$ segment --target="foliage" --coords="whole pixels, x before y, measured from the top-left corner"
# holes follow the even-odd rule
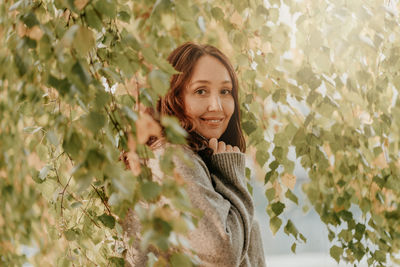
[[[0,205],[0,262],[5,265],[20,265],[27,261],[40,265],[123,265],[122,222],[128,208],[135,207],[143,226],[143,246],[153,246],[167,253],[151,254],[150,263],[190,266],[195,261],[184,254],[184,243],[181,239],[197,218],[168,157],[162,158],[163,184],[153,181],[148,168],[140,163],[153,155],[144,144],[150,134],[160,133],[155,122],[141,112],[147,106],[154,106],[157,98],[168,90],[169,77],[175,72],[165,59],[176,46],[188,40],[216,45],[231,57],[239,76],[242,120],[251,156],[266,170],[265,179],[271,230],[275,233],[284,225],[284,232],[294,237],[293,252],[297,243],[306,240],[292,221],[283,217],[289,200],[297,204],[297,198],[292,192],[296,179],[293,175],[294,159],[288,156],[291,148],[311,179],[303,188],[310,202],[328,228],[332,247],[330,251],[333,258],[354,263],[367,256],[369,265],[385,265],[386,257],[397,254],[400,247],[399,129],[400,103],[398,99],[400,55],[398,9],[393,2],[351,0],[279,1],[242,0],[226,1],[188,0],[126,1],[94,0],[10,1],[0,5],[0,126],[0,190],[3,201]],[[162,118],[170,142],[182,143],[184,133],[174,118]],[[297,32],[280,20],[285,9],[293,20]],[[35,247],[40,251],[28,260],[23,252],[24,246]],[[158,203],[163,196],[174,205],[161,207]],[[121,159],[121,151],[127,151],[128,171]],[[141,212],[139,202],[148,203],[149,208]]]

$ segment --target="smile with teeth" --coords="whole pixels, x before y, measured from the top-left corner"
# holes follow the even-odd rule
[[[217,123],[222,121],[224,119],[209,119],[201,118],[201,120],[208,122],[210,122]]]

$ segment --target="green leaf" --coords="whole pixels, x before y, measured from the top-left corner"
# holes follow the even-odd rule
[[[54,131],[49,130],[46,134],[47,139],[52,145],[57,146],[58,146],[59,143],[58,138],[54,132]]]
[[[296,253],[297,244],[294,242],[291,247],[291,251],[294,253]]]
[[[191,9],[188,5],[187,6],[183,0],[182,3],[176,4],[175,7],[176,12],[179,18],[183,21],[193,21],[194,17]]]
[[[355,228],[355,232],[354,237],[358,240],[360,241],[362,238],[365,232],[366,228],[367,227],[363,224],[358,223]]]
[[[73,241],[76,240],[78,233],[78,232],[75,228],[71,228],[69,229],[65,231],[64,230],[64,234],[65,238],[69,241]]]
[[[145,200],[149,201],[153,201],[159,196],[161,192],[161,188],[159,184],[155,182],[144,182],[141,186],[141,193]]]
[[[117,13],[116,2],[111,0],[98,0],[95,4],[95,8],[99,13],[108,17],[112,19],[115,18]]]
[[[251,178],[251,169],[247,167],[245,169],[245,175],[248,180],[252,179]]]
[[[257,6],[256,13],[257,16],[266,15],[267,17],[269,13],[267,8],[262,4],[261,4]]]
[[[76,33],[74,38],[73,45],[74,47],[81,56],[85,56],[93,47],[94,49],[95,42],[94,35],[93,37],[93,32],[89,29],[85,27],[79,27],[79,28]]]
[[[158,69],[153,69],[150,73],[148,77],[149,83],[152,88],[158,95],[163,96],[166,94],[169,88],[169,76],[164,72]]]
[[[265,193],[266,196],[269,202],[270,202],[275,198],[276,190],[274,188],[270,188],[266,190]]]
[[[32,174],[32,178],[34,181],[35,182],[39,184],[43,183],[45,180],[46,179],[41,179],[40,177],[40,173],[39,171],[35,171],[33,175]]]
[[[75,84],[80,87],[81,91],[85,92],[87,88],[87,87],[91,81],[91,77],[89,73],[83,67],[82,65],[78,60],[73,66],[70,73],[74,75],[72,76],[74,84]]]
[[[276,23],[279,17],[279,9],[277,8],[270,8],[269,11],[269,18],[272,22]]]
[[[78,202],[74,202],[71,204],[71,208],[78,208],[82,206],[83,204],[82,203],[77,201]]]
[[[58,79],[55,77],[51,75],[49,75],[48,83],[50,86],[55,88],[59,92],[61,96],[64,96],[69,93],[71,84],[69,83],[67,78],[62,79]]]
[[[245,121],[242,125],[242,127],[246,134],[249,135],[257,129],[257,125],[252,121]]]
[[[73,158],[78,156],[78,155],[82,148],[82,143],[81,138],[78,133],[74,132],[73,132],[66,138],[64,138],[63,147],[64,151],[71,155]]]
[[[193,266],[193,265],[190,259],[187,255],[180,253],[174,253],[171,258],[171,263],[172,267],[189,267]]]
[[[22,20],[26,25],[29,28],[31,28],[36,25],[39,25],[39,22],[35,14],[36,13],[30,12],[22,16]]]
[[[27,66],[27,65],[21,56],[18,53],[14,55],[14,58],[15,64],[18,70],[19,75],[22,76],[27,72],[29,66]]]
[[[62,41],[65,47],[70,47],[72,45],[75,38],[76,33],[78,30],[80,25],[74,24],[65,32],[63,36]]]
[[[116,257],[110,257],[109,260],[111,264],[111,266],[119,267],[123,267],[125,266],[125,262],[124,258]]]
[[[298,199],[296,195],[289,189],[288,189],[285,194],[286,197],[298,205]]]
[[[234,6],[237,12],[238,11],[240,14],[246,7],[247,6],[245,1],[237,0],[232,0]]]
[[[104,165],[106,157],[98,150],[96,149],[90,149],[87,154],[86,158],[86,162],[88,166],[88,169],[94,170],[101,170],[103,165]]]
[[[93,8],[90,5],[85,8],[85,19],[89,27],[90,27],[97,30],[97,31],[101,31],[103,25],[101,20]]]
[[[340,217],[344,220],[348,222],[350,222],[353,218],[353,217],[352,213],[346,210],[343,210],[339,212]]]
[[[298,231],[297,229],[291,220],[288,220],[288,221],[285,227],[284,228],[284,232],[288,235],[293,235],[293,237],[297,239]]]
[[[101,113],[94,111],[92,111],[85,117],[84,122],[86,127],[91,130],[94,134],[98,134],[99,130],[104,126],[106,121],[106,117]]]
[[[211,13],[214,18],[215,19],[219,21],[223,19],[224,17],[224,13],[221,8],[217,7],[215,7],[211,9]]]
[[[114,217],[109,215],[105,213],[103,214],[102,215],[97,217],[103,224],[105,226],[111,229],[113,229],[115,226],[115,219]]]
[[[276,147],[274,148],[272,154],[275,158],[275,159],[279,161],[283,159],[283,148],[278,146],[274,146]]]
[[[103,110],[106,105],[110,102],[111,98],[110,94],[103,90],[99,90],[96,92],[95,101],[95,108],[100,111],[101,110]]]
[[[301,240],[305,243],[307,240],[304,236],[303,234],[299,233],[299,236]]]
[[[148,63],[157,64],[158,59],[157,58],[156,53],[153,48],[149,47],[145,47],[141,49],[142,54],[145,59]]]
[[[162,117],[161,122],[162,126],[164,126],[167,139],[173,143],[178,144],[185,144],[186,140],[187,132],[181,127],[179,122],[178,119],[177,119],[173,117],[166,116]]]
[[[378,262],[385,263],[386,261],[386,256],[387,252],[380,250],[376,250],[373,255]]]
[[[277,169],[278,168],[280,164],[279,161],[275,160],[271,162],[269,166],[269,167],[272,171]]]
[[[285,207],[285,204],[280,202],[275,202],[277,203],[273,203],[272,202],[271,207],[276,216],[280,215],[283,211]]]
[[[280,228],[282,224],[282,220],[279,217],[275,216],[270,219],[270,228],[273,234],[275,235],[276,233]]]
[[[124,11],[120,11],[119,13],[118,11],[118,18],[123,21],[129,23],[131,17],[128,13]]]
[[[184,29],[184,33],[189,36],[188,37],[193,39],[198,38],[201,33],[200,29],[198,27],[197,23],[192,21],[184,21],[182,24],[182,28]]]
[[[330,252],[331,257],[335,259],[337,262],[338,263],[340,262],[340,258],[343,253],[343,248],[339,247],[335,245],[331,247]]]
[[[346,242],[350,242],[352,240],[353,236],[351,232],[351,231],[344,229],[339,233],[338,237],[345,241]]]
[[[256,153],[256,159],[257,163],[261,166],[265,166],[263,165],[268,161],[269,157],[269,155],[268,151],[264,150],[262,150],[258,149]]]
[[[173,174],[174,166],[173,157],[174,153],[172,149],[168,148],[164,154],[160,159],[160,167],[163,172],[163,173],[171,175]]]
[[[270,180],[272,176],[275,172],[276,171],[270,171],[268,172],[267,172],[264,178],[264,184],[267,184]]]
[[[252,194],[253,196],[253,187],[248,181],[247,184],[247,188],[251,196]]]

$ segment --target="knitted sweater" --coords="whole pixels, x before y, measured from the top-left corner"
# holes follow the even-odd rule
[[[261,236],[258,224],[253,218],[254,208],[251,197],[246,187],[245,174],[245,157],[243,153],[232,152],[215,154],[211,156],[211,165],[209,169],[200,156],[185,146],[184,153],[192,159],[192,164],[188,164],[178,158],[174,160],[176,170],[186,182],[186,189],[194,208],[202,210],[203,214],[196,228],[188,234],[188,238],[191,246],[202,262],[200,266],[211,267],[209,266],[228,267],[238,266],[243,267],[247,266],[252,267],[265,266],[265,262]],[[139,262],[145,260],[137,255],[132,264],[139,266]],[[155,151],[156,156],[163,152],[161,148]],[[150,162],[154,173],[156,168],[154,162]],[[126,259],[132,263],[132,259]]]

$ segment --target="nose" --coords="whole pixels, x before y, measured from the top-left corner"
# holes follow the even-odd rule
[[[221,100],[219,95],[215,95],[217,96],[210,96],[208,106],[208,111],[221,111],[222,109],[222,105]]]

